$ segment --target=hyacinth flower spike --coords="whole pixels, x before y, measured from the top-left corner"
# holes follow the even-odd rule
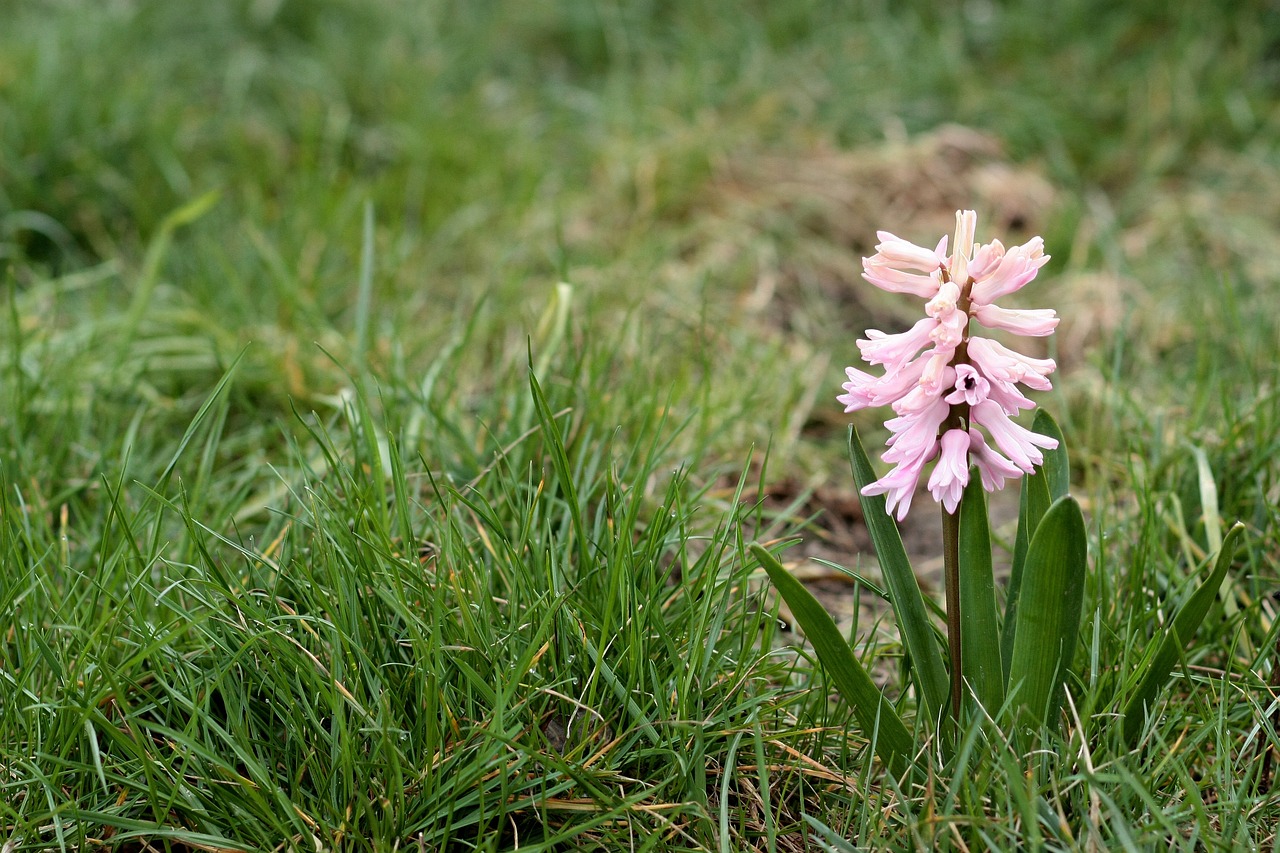
[[[887,512],[905,520],[925,467],[934,463],[925,485],[943,511],[949,639],[952,662],[952,711],[958,715],[960,692],[959,572],[957,511],[974,465],[987,492],[1002,488],[1006,482],[1034,472],[1043,461],[1042,450],[1058,447],[1056,440],[1021,427],[1011,418],[1034,405],[1018,386],[1049,391],[1054,360],[1029,357],[974,332],[973,325],[1018,335],[1042,337],[1052,333],[1059,321],[1052,309],[1017,310],[1000,307],[995,301],[1026,286],[1049,259],[1040,237],[1008,249],[999,241],[975,244],[977,217],[974,211],[959,211],[950,253],[945,235],[932,250],[880,231],[875,255],[863,259],[864,279],[884,290],[923,298],[925,316],[904,333],[890,334],[871,329],[856,343],[865,363],[884,367],[879,376],[849,366],[840,401],[847,412],[888,405],[896,415],[885,422],[891,433],[882,459],[893,466],[887,474],[862,489],[864,495],[884,495]]]
[[[891,433],[884,459],[896,467],[864,490],[865,495],[885,494],[887,508],[902,521],[926,464],[938,460],[927,484],[932,495],[951,514],[956,510],[972,464],[976,465],[989,492],[1024,473],[1031,473],[1042,460],[1040,450],[1056,447],[1056,440],[1030,432],[1009,419],[1034,405],[1017,386],[1048,391],[1055,362],[1027,356],[971,332],[971,323],[1020,335],[1050,335],[1059,322],[1053,309],[1015,310],[994,305],[994,300],[1018,290],[1030,282],[1049,258],[1039,237],[1007,250],[1000,241],[975,245],[976,212],[960,211],[951,254],[945,236],[932,251],[882,231],[876,254],[863,260],[864,278],[886,291],[908,293],[925,299],[925,317],[900,335],[871,330],[856,343],[866,363],[885,367],[879,377],[849,366],[840,401],[848,412],[887,404],[898,415],[887,422]]]

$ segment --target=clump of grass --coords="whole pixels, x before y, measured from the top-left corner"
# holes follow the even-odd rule
[[[607,420],[577,405],[580,393],[605,377],[582,363],[576,382],[541,384],[531,373],[526,394],[489,402],[475,417],[495,417],[468,458],[450,447],[450,423],[433,418],[444,439],[404,446],[406,412],[379,418],[361,380],[334,416],[298,415],[289,462],[274,472],[288,492],[267,513],[236,524],[253,500],[237,490],[238,505],[207,496],[209,465],[224,454],[227,382],[205,403],[158,481],[106,481],[71,508],[32,507],[21,460],[4,499],[5,604],[13,619],[4,650],[6,679],[17,701],[5,703],[4,752],[15,758],[5,814],[12,837],[28,847],[169,838],[219,848],[345,845],[344,839],[401,838],[432,847],[567,843],[567,839],[681,835],[709,845],[728,802],[735,754],[774,755],[787,741],[775,709],[785,665],[767,654],[773,626],[742,557],[740,501],[701,505],[704,489],[669,465],[674,427],[660,417],[661,398],[634,386],[626,399],[655,411],[646,428],[621,443],[610,440]]]

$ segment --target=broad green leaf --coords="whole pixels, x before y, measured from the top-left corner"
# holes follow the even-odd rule
[[[1004,703],[1004,685],[1001,661],[1000,634],[993,579],[991,541],[985,494],[976,468],[971,474],[960,507],[959,548],[959,567],[962,669],[964,678],[982,706],[991,714],[997,713]]]
[[[1016,532],[1010,577],[1007,588],[1002,646],[1002,665],[1007,678],[1011,663],[1017,628],[1017,614],[1023,582],[1024,566],[1030,543],[1037,528],[1051,502],[1048,479],[1042,466],[1034,474],[1022,477],[1018,528]]]
[[[1193,637],[1206,615],[1226,577],[1244,528],[1243,523],[1237,522],[1228,532],[1218,552],[1214,568],[1210,576],[1201,583],[1169,624],[1161,637],[1156,651],[1142,673],[1138,687],[1126,704],[1123,714],[1124,738],[1130,744],[1136,740],[1146,716],[1187,642]]]
[[[864,515],[899,627],[912,660],[926,711],[932,720],[941,720],[946,712],[949,689],[947,669],[923,600],[918,582],[905,552],[897,526],[886,510],[884,497],[861,495],[862,489],[877,479],[856,429],[851,425],[849,443],[850,460]]]
[[[828,613],[801,582],[795,579],[771,553],[755,543],[749,549],[768,574],[805,634],[839,694],[851,706],[860,725],[872,740],[876,752],[895,775],[899,774],[914,751],[914,741],[896,711],[873,682]]]
[[[1069,493],[1070,481],[1070,469],[1065,437],[1055,419],[1045,409],[1039,409],[1036,413],[1032,427],[1032,432],[1058,440],[1057,448],[1043,451],[1044,460],[1042,470],[1046,477],[1050,501],[1055,501]]]
[[[1068,673],[1077,642],[1087,558],[1087,544],[1083,514],[1074,498],[1067,496],[1053,503],[1036,529],[1027,552],[1021,598],[1017,612],[1016,636],[1012,651],[1008,692],[1014,696],[1018,726],[1038,730],[1054,718],[1060,700],[1061,686]]]

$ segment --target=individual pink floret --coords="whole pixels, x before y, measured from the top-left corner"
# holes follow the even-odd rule
[[[930,318],[919,320],[909,331],[898,334],[886,334],[877,330],[867,330],[867,339],[860,339],[856,342],[866,362],[873,365],[884,364],[889,372],[895,370],[910,360],[931,342],[930,334],[937,325],[937,321]]]
[[[1033,473],[1035,465],[1043,463],[1043,457],[1038,448],[1053,449],[1059,444],[1056,440],[1030,431],[1013,422],[997,402],[988,400],[972,408],[970,413],[973,424],[986,428],[999,448],[1012,462],[1026,473]]]
[[[948,512],[954,513],[969,481],[969,463],[968,459],[971,441],[967,430],[953,429],[944,433],[940,440],[940,451],[937,462],[928,482],[928,487],[935,501],[942,504]]]
[[[1003,488],[1006,479],[1015,479],[1021,476],[1023,472],[1007,459],[988,446],[983,435],[978,429],[969,429],[971,460],[978,469],[981,477],[984,489],[990,493]]]

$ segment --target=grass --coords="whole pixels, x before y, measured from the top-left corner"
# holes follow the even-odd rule
[[[1277,846],[1275,620],[1280,392],[1276,373],[1277,17],[1265,4],[1036,4],[638,3],[80,3],[7,6],[0,36],[0,259],[5,299],[0,361],[0,850],[504,850],[1190,849]],[[901,321],[901,307],[863,292],[855,266],[879,226],[925,240],[939,214],[974,203],[990,226],[1043,234],[1054,259],[1028,303],[1059,308],[1057,390],[1042,397],[1067,432],[1092,536],[1089,584],[1064,733],[1026,757],[978,724],[916,784],[900,784],[883,772],[804,646],[783,632],[749,543],[863,564],[837,547],[830,494],[851,492],[837,392],[854,333]],[[1135,667],[1234,519],[1249,527],[1230,581],[1133,750],[1111,722]],[[906,687],[899,646],[867,616],[846,627],[879,678]],[[947,123],[980,128],[1000,145],[937,135]],[[914,696],[900,690],[899,711],[915,720]]]

